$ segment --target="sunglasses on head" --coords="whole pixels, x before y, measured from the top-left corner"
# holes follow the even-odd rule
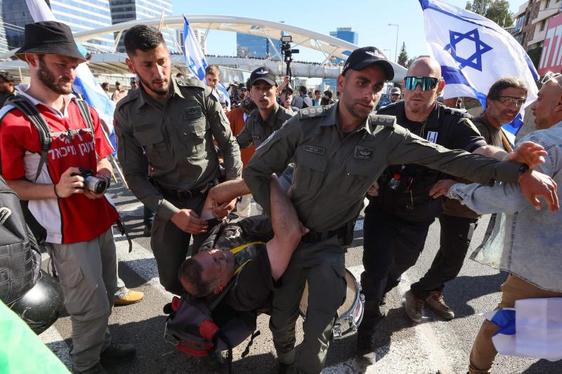
[[[562,88],[562,86],[559,82],[558,79],[562,74],[560,73],[549,72],[551,71],[547,72],[546,72],[542,79],[539,82],[541,87],[545,84],[552,80],[556,80],[555,81],[558,85],[558,86]]]
[[[433,77],[424,76],[420,77],[414,76],[406,76],[404,80],[406,89],[411,91],[416,90],[417,86],[419,85],[422,91],[429,91],[433,89],[437,86],[439,80],[437,78]]]

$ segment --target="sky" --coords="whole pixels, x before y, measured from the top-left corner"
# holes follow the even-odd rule
[[[263,1],[247,0],[172,0],[174,15],[217,15],[239,16],[285,23],[328,35],[338,27],[352,27],[352,30],[358,33],[358,46],[376,46],[390,59],[395,60],[396,28],[387,24],[398,24],[398,54],[404,41],[406,45],[406,50],[410,58],[428,53],[424,38],[423,14],[418,0],[306,0]],[[236,38],[235,33],[210,30],[207,42],[207,53],[219,55],[236,55]],[[323,54],[301,48],[301,53],[293,59],[319,62],[323,61]],[[510,10],[515,13],[526,0],[510,0]],[[449,4],[464,8],[467,0],[448,0]]]

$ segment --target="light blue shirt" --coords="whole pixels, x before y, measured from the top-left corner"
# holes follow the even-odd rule
[[[501,183],[492,187],[475,184],[454,184],[448,192],[448,198],[456,199],[471,209],[481,214],[503,212],[507,215],[504,238],[504,246],[500,263],[500,269],[512,273],[525,280],[543,289],[562,293],[562,212],[553,213],[544,207],[538,212],[525,198],[517,185]],[[532,141],[542,145],[548,153],[545,163],[535,169],[552,177],[558,185],[558,195],[562,196],[562,133],[562,121],[550,128],[533,132],[524,137],[519,142]]]

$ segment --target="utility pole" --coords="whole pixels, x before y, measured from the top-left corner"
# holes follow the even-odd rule
[[[397,64],[397,59],[398,53],[397,55],[398,47],[398,42],[399,30],[399,26],[398,24],[390,23],[389,22],[388,26],[395,27],[396,27],[396,33],[395,50],[395,61]]]

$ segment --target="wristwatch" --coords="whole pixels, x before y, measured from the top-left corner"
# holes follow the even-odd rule
[[[522,162],[518,169],[518,172],[519,176],[523,175],[525,173],[530,169],[528,165]]]

